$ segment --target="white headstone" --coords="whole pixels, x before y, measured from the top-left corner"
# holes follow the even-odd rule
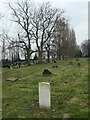
[[[50,109],[50,83],[44,82],[40,82],[39,85],[39,107],[42,108]]]

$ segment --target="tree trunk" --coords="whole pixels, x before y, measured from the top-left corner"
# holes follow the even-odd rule
[[[64,60],[64,55],[62,55],[62,59]]]
[[[38,50],[38,63],[41,64],[42,62],[42,54],[40,48]]]
[[[31,65],[30,60],[30,54],[31,46],[30,41],[29,32],[27,31],[28,43],[28,51],[27,62],[29,66]],[[28,28],[27,27],[27,29],[28,29]]]
[[[67,56],[65,52],[65,54],[64,59],[67,60]]]
[[[30,66],[31,65],[30,60],[30,48],[28,48],[27,55],[27,64]]]
[[[50,62],[50,53],[48,49],[47,54],[47,61]]]
[[[60,62],[61,58],[61,55],[60,50],[57,50],[57,58]]]
[[[27,60],[26,51],[25,53],[25,62]]]
[[[60,62],[61,58],[61,55],[59,53],[59,58],[58,58]]]

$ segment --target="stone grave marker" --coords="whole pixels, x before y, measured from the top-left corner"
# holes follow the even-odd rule
[[[43,75],[47,75],[45,76],[50,75],[52,74],[48,69],[44,69],[43,74]]]
[[[58,66],[56,65],[51,66],[54,68],[58,68]]]
[[[19,80],[16,78],[8,78],[7,81],[12,81],[13,82]]]
[[[51,105],[50,100],[50,83],[44,82],[40,82],[39,85],[39,107],[41,108],[50,109],[50,103]]]

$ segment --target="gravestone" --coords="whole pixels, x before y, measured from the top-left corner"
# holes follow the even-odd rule
[[[73,62],[71,61],[68,62],[70,63],[68,64],[73,65]]]
[[[51,67],[55,68],[59,68],[58,67],[57,65],[55,65]]]
[[[5,80],[13,82],[16,81],[20,81],[24,79],[25,78],[17,78],[11,77]]]
[[[50,109],[50,83],[44,82],[40,82],[39,85],[39,107],[41,108]]]
[[[55,59],[53,62],[56,63]]]
[[[44,75],[51,75],[52,74],[48,69],[44,69],[43,74]]]
[[[8,78],[7,81],[12,81],[13,82],[18,80],[18,78]]]
[[[82,65],[79,63],[77,63],[78,67],[80,67]]]

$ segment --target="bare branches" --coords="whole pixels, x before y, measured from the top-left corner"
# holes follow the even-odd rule
[[[32,18],[31,23],[33,27],[32,35],[35,39],[38,50],[38,54],[41,58],[42,57],[42,53],[44,46],[44,45],[49,43],[55,27],[55,25],[58,19],[61,18],[61,17],[63,13],[62,9],[60,12],[58,9],[53,9],[49,3],[44,3],[46,4],[42,4],[37,10],[35,10]],[[39,61],[41,59],[40,57]]]
[[[16,8],[9,4],[9,6],[13,13],[14,19],[13,17],[13,21],[17,23],[20,27],[23,32],[23,40],[20,35],[19,38],[20,36],[18,47],[20,47],[20,46],[26,50],[27,52],[28,62],[30,58],[31,48],[33,44],[37,45],[35,46],[37,50],[38,54],[39,62],[40,64],[42,60],[42,54],[45,48],[46,48],[46,52],[48,52],[48,58],[49,58],[51,47],[52,46],[56,47],[55,49],[59,50],[61,52],[60,50],[66,47],[67,47],[70,36],[69,26],[68,21],[64,16],[64,10],[62,9],[58,9],[54,8],[49,4],[51,3],[44,3],[36,9],[33,9],[33,11],[31,11],[31,2],[30,4],[29,0],[24,0],[26,1],[18,2],[17,1],[17,6]],[[55,45],[52,45],[53,42],[51,41],[55,40]],[[62,43],[62,47],[61,45]]]
[[[31,19],[31,14],[29,13],[31,13],[30,9],[31,5],[30,7],[30,2],[27,0],[26,1],[22,2],[24,1],[20,2],[17,2],[17,8],[12,7],[10,3],[9,6],[10,8],[13,12],[14,20],[12,21],[16,22],[20,27],[21,25],[22,30],[24,31],[26,35],[25,34],[25,38],[27,38],[28,42],[28,44],[26,44],[26,41],[20,41],[21,44],[22,42],[25,46],[27,52],[28,60],[28,64],[30,64],[30,57],[31,43],[31,33],[30,33],[32,28],[31,28],[30,24],[31,25],[30,23]]]

